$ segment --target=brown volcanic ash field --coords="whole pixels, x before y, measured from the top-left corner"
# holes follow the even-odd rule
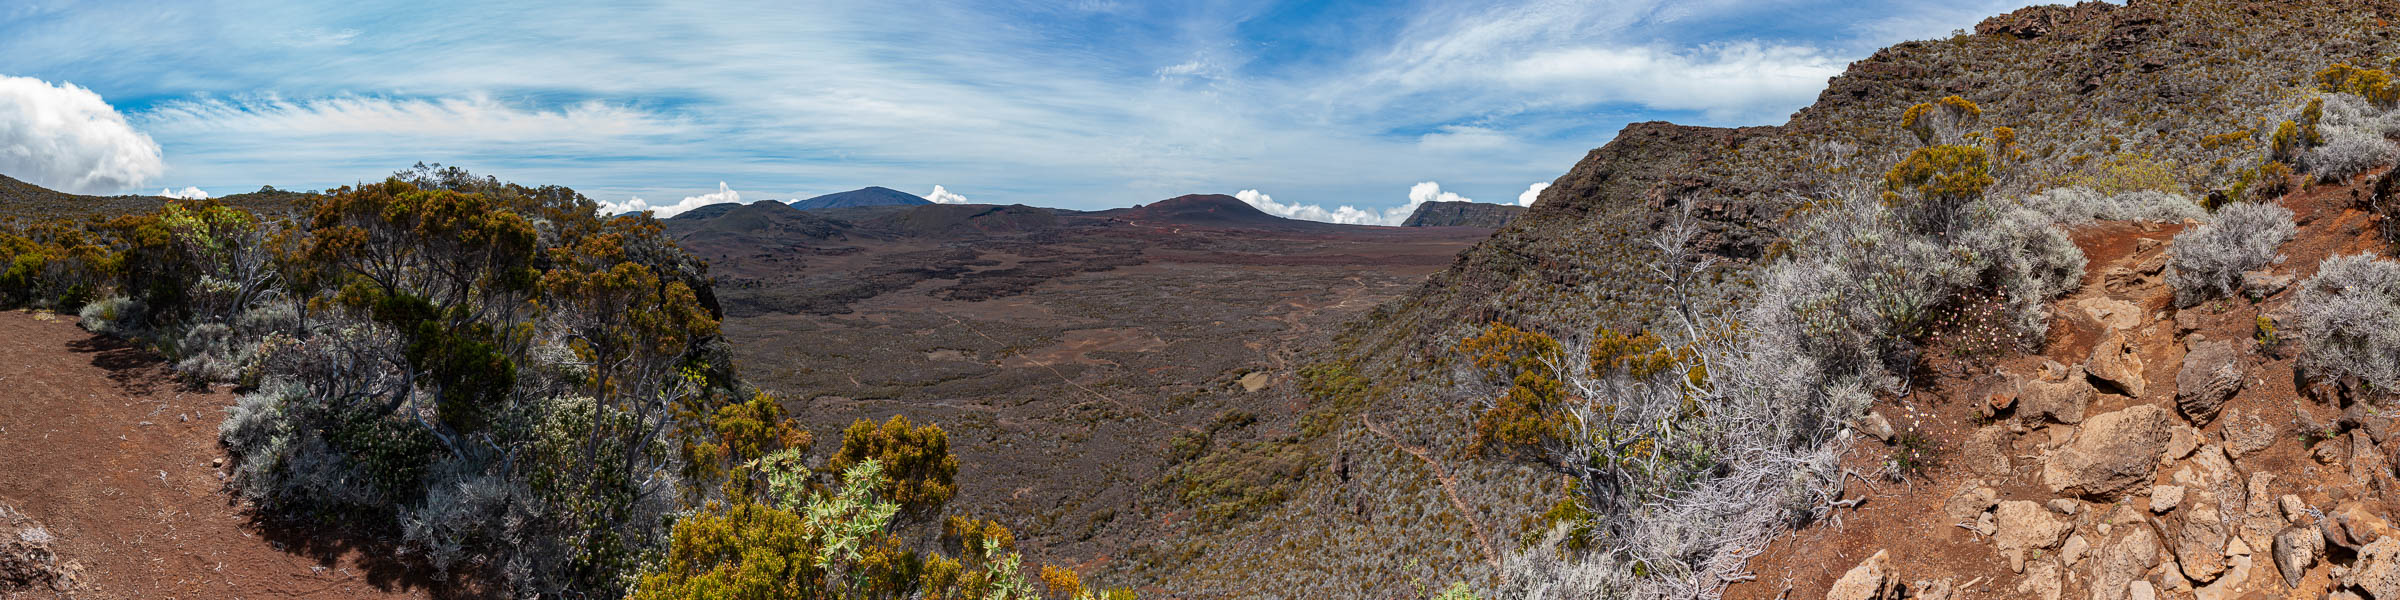
[[[1293,428],[1292,379],[1302,351],[1330,340],[1346,322],[1411,289],[1491,230],[1468,228],[1369,228],[1226,216],[1205,206],[1176,212],[1063,213],[1054,221],[987,206],[984,216],[1011,219],[998,226],[892,217],[898,210],[797,212],[753,205],[777,223],[732,235],[692,218],[671,221],[684,246],[709,261],[728,315],[724,328],[745,374],[786,401],[828,447],[852,420],[901,414],[948,429],[960,461],[960,497],[950,511],[997,518],[1014,528],[1037,557],[1066,562],[1107,555],[1149,535],[1179,535],[1190,514],[1156,484],[1171,435],[1204,428],[1227,411],[1246,411],[1260,419],[1249,435],[1272,438]],[[857,227],[820,238],[819,213]],[[877,223],[906,223],[920,230],[902,233]]]

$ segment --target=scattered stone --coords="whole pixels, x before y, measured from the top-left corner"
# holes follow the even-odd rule
[[[2308,512],[2309,508],[2297,495],[2286,494],[2280,497],[2279,502],[2285,518],[2289,523],[2298,524],[2310,516]]]
[[[2331,440],[2325,440],[2317,444],[2311,452],[2312,458],[2321,465],[2332,465],[2342,461],[2347,444],[2343,441]]]
[[[2059,555],[2061,562],[2070,567],[2080,562],[2090,549],[2090,544],[2081,534],[2071,535],[2061,547]]]
[[[2092,378],[2108,384],[2126,395],[2138,398],[2143,397],[2146,383],[2143,375],[2144,365],[2128,333],[2123,330],[2111,330],[2105,334],[2094,347],[2084,366],[2086,373]]]
[[[2187,344],[2187,352],[2177,376],[2177,410],[2196,425],[2205,425],[2215,418],[2222,406],[2241,389],[2248,378],[2245,365],[2228,341],[2198,341]]]
[[[2001,476],[2013,471],[2009,449],[2009,432],[2005,428],[1997,426],[1985,426],[1972,433],[1961,447],[1961,457],[1974,472],[1986,476]]]
[[[1995,535],[1997,528],[1996,520],[1992,513],[1987,512],[1980,515],[1977,519],[1975,530],[1980,534],[1987,537]]]
[[[2169,461],[2180,460],[2189,456],[2200,446],[2201,436],[2199,430],[2189,425],[2177,424],[2170,430],[2170,437],[2163,460]]]
[[[1870,411],[1858,422],[1858,429],[1864,434],[1878,441],[1889,442],[1895,434],[1894,429],[1888,419],[1878,412]]]
[[[2366,545],[2358,551],[2358,556],[2347,574],[2345,583],[2364,592],[2367,597],[2379,600],[2392,600],[2400,597],[2400,537],[2384,537]]]
[[[1999,553],[2008,560],[2012,571],[2023,573],[2029,553],[2054,547],[2061,543],[2073,529],[2073,522],[2055,515],[2036,503],[2028,501],[2004,501],[1993,510],[1997,532],[1994,536]]]
[[[2293,526],[2285,529],[2275,535],[2272,556],[2288,587],[2296,587],[2306,570],[2316,562],[2317,558],[2323,551],[2324,539],[2320,532],[2312,528]]]
[[[1970,483],[1962,487],[1945,502],[1944,510],[1953,522],[1966,522],[1975,521],[1999,502],[1996,489]]]
[[[2072,516],[2076,513],[2080,505],[2074,499],[2061,498],[2057,498],[2049,501],[2045,504],[2049,509],[2060,514]]]
[[[2225,572],[2227,567],[2224,551],[2227,547],[2228,533],[2220,514],[2214,506],[2202,501],[2184,511],[2178,521],[2180,525],[2172,528],[2174,553],[2185,576],[2197,582],[2213,581]]]
[[[1977,384],[1975,396],[1983,400],[1978,407],[1979,413],[1986,417],[1994,416],[2013,407],[2018,398],[2021,379],[2013,376],[1996,373],[1981,379]]]
[[[2202,327],[2202,316],[2197,308],[2185,308],[2177,310],[2173,318],[2177,335],[2185,335],[2194,332]]]
[[[2083,377],[2071,376],[2059,381],[2026,381],[2019,385],[2018,413],[2020,421],[2035,422],[2045,419],[2067,424],[2078,424],[2084,420],[2086,410],[2096,394],[2096,389]]]
[[[2075,368],[2072,368],[2047,358],[2042,358],[2036,369],[2036,381],[2059,381],[2074,378],[2080,378],[2081,372]]]
[[[1237,383],[1241,386],[1245,393],[1254,393],[1264,389],[1272,382],[1271,377],[1267,372],[1260,371],[1247,374],[1238,379]]]
[[[2243,455],[2263,450],[2271,446],[2279,436],[2280,428],[2268,419],[2264,418],[2256,411],[2247,411],[2238,408],[2228,411],[2226,416],[2227,422],[2222,430],[2226,440],[2226,449],[2235,455]]]
[[[2318,524],[2326,543],[2349,550],[2358,551],[2369,543],[2386,538],[2400,539],[2400,529],[2395,529],[2389,521],[2375,514],[2365,506],[2357,503],[2346,503],[2327,513],[2327,517]]]
[[[2224,551],[2226,557],[2249,556],[2254,553],[2253,549],[2239,537],[2233,537],[2228,543]]]
[[[2179,505],[2186,491],[2185,487],[2178,485],[2161,485],[2153,488],[2149,507],[2152,512],[2162,514],[2169,512]]]
[[[2157,596],[2156,590],[2149,582],[2138,580],[2129,584],[2126,594],[2127,600],[2156,600]]]
[[[1901,596],[1901,582],[1888,574],[1888,551],[1880,550],[1846,573],[1836,581],[1826,595],[1826,600],[1898,600]]]
[[[2196,600],[2233,600],[2242,596],[2248,582],[2248,577],[2255,560],[2251,557],[2243,556],[2230,560],[2223,576],[2193,591]]]
[[[2293,280],[2292,276],[2273,273],[2270,269],[2259,269],[2241,273],[2244,292],[2251,298],[2262,299],[2279,293],[2289,287]]]
[[[2097,500],[2113,498],[2152,478],[2171,435],[2169,424],[2172,419],[2164,409],[2149,405],[2139,405],[2092,417],[2073,441],[2054,455],[2043,468],[2044,483],[2055,493],[2066,493]]]
[[[1920,580],[1911,585],[1908,591],[1908,600],[1952,600],[1956,586],[1951,579],[1942,579],[1940,580]]]
[[[2020,598],[2039,598],[2043,600],[2058,600],[2063,590],[2060,569],[2054,562],[2046,560],[2038,561],[2028,569],[2024,569],[2025,575],[2016,588]]]
[[[2134,329],[2141,324],[2143,316],[2139,307],[2131,303],[2107,297],[2093,297],[2075,303],[2082,313],[2101,325],[2101,330]]]

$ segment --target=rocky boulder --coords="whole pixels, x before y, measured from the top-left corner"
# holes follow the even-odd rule
[[[2151,528],[2140,523],[2130,523],[2117,529],[2123,533],[2099,550],[2090,588],[2094,600],[2128,600],[2143,592],[2155,593],[2143,578],[2152,567],[2158,564],[2161,548],[2158,538]]]
[[[2144,317],[2140,307],[2129,302],[2106,297],[2094,297],[2074,302],[2073,305],[2085,316],[2101,326],[2102,331],[2133,329],[2141,325]]]
[[[2175,517],[2167,530],[2173,532],[2171,542],[2184,575],[2195,581],[2214,581],[2227,570],[2226,555],[2230,535],[2227,527],[2216,507],[2207,503],[2199,503]]]
[[[2379,600],[2400,599],[2400,537],[2386,537],[2365,545],[2359,550],[2357,559],[2347,573],[2344,583],[2360,590],[2368,597]]]
[[[2029,423],[2037,423],[2044,419],[2067,424],[2077,424],[2083,422],[2086,410],[2096,394],[2094,387],[2078,374],[2070,372],[2069,376],[2055,382],[2038,380],[2024,381],[2018,387],[2018,417]]]
[[[1902,581],[1890,573],[1888,551],[1879,551],[1846,573],[1836,581],[1826,595],[1826,600],[1899,600],[1902,596]]]
[[[2123,330],[2112,330],[2104,334],[2085,363],[2085,370],[2090,377],[2132,397],[2139,398],[2144,395],[2146,384],[2143,373],[2144,365],[2129,334]]]
[[[2054,493],[2071,494],[2095,500],[2108,500],[2149,481],[2155,473],[2172,435],[2172,417],[2163,409],[2147,404],[2095,416],[2085,422],[2073,439],[2050,458],[2043,470],[2043,481]]]
[[[2323,552],[2324,540],[2319,531],[2311,528],[2292,526],[2286,528],[2275,535],[2271,554],[2288,587],[2296,587],[2308,568],[2314,564]]]
[[[2012,571],[2024,573],[2027,556],[2034,551],[2051,549],[2061,543],[2074,529],[2074,522],[2062,517],[2038,503],[2029,501],[2007,501],[1999,503],[1994,512],[1997,529],[1994,537],[1999,553],[2008,560]]]
[[[2176,403],[2178,411],[2196,425],[2205,425],[2215,418],[2224,404],[2242,388],[2248,379],[2246,366],[2229,341],[2212,341],[2196,340],[2187,344],[2187,352],[2176,378],[2177,388]]]

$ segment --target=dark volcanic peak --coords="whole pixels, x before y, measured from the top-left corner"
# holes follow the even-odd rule
[[[824,195],[792,202],[790,206],[802,210],[812,210],[875,206],[924,205],[933,203],[919,196],[878,186],[871,186],[855,190]]]
[[[1145,205],[1097,212],[1096,215],[1144,223],[1210,227],[1284,229],[1309,229],[1339,226],[1332,224],[1292,219],[1271,215],[1234,197],[1220,194],[1197,194],[1176,197]]]
[[[1526,210],[1522,206],[1463,201],[1431,201],[1420,205],[1401,225],[1407,227],[1435,227],[1458,226],[1496,229],[1502,227]]]

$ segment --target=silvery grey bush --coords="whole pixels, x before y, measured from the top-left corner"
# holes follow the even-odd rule
[[[2219,209],[2215,221],[2178,233],[2169,249],[2169,268],[2166,279],[2174,294],[2177,306],[2188,307],[2210,298],[2231,296],[2241,286],[2241,273],[2271,265],[2278,260],[2277,249],[2295,235],[2291,210],[2268,203],[2234,203]]]

